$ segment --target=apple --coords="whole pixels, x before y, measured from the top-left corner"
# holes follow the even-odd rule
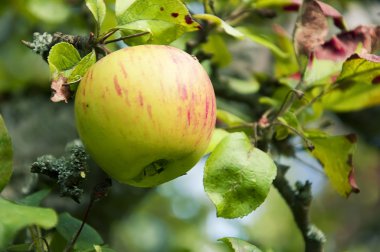
[[[83,77],[79,85],[75,99],[75,109],[76,123],[79,135],[90,155],[101,168],[110,176],[119,182],[141,187],[150,187],[161,184],[184,174],[194,166],[205,153],[214,129],[216,117],[216,107],[215,96],[212,84],[206,72],[196,58],[174,47],[158,45],[140,45],[119,50],[107,55],[92,66]]]

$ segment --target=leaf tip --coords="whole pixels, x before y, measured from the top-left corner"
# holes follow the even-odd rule
[[[352,134],[348,134],[345,136],[348,141],[353,144],[357,142],[357,135],[354,133],[350,133]]]
[[[348,193],[347,197],[352,193],[356,193],[354,194],[360,193],[360,189],[357,184],[356,181],[354,174],[354,169],[350,169],[352,170],[350,171],[348,177],[349,183],[351,187],[351,191]]]

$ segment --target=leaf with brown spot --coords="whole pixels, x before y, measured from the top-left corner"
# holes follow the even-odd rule
[[[179,0],[138,0],[132,1],[116,0],[115,4],[116,20],[117,18],[118,27],[124,35],[130,35],[142,32],[149,32],[144,35],[126,40],[124,41],[130,45],[149,44],[169,44],[187,32],[191,32],[199,30],[200,25],[192,18],[190,13],[185,4]]]
[[[53,80],[51,85],[52,93],[51,101],[56,102],[64,101],[67,103],[69,98],[71,97],[71,94],[69,85],[67,83],[67,78],[63,77],[64,76],[60,76],[55,80]]]
[[[330,136],[322,134],[314,135],[316,134],[306,133],[308,135],[308,139],[312,142],[315,148],[311,153],[316,158],[320,161],[330,182],[334,188],[340,195],[348,197],[352,193],[358,193],[359,189],[355,181],[353,174],[354,167],[353,166],[353,156],[356,146],[354,134],[338,136]]]

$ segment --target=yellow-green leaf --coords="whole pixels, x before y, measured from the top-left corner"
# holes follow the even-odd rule
[[[197,14],[193,15],[194,18],[204,20],[209,22],[214,23],[224,30],[226,33],[234,37],[241,39],[245,37],[245,35],[241,32],[230,25],[229,24],[218,17],[214,15],[210,14]]]
[[[106,6],[104,0],[86,0],[86,5],[93,15],[95,19],[99,26],[103,23],[106,13]]]
[[[13,155],[11,139],[9,135],[5,126],[5,124],[1,115],[0,116],[0,193],[2,190],[7,184],[12,174],[13,166]]]
[[[314,150],[310,153],[321,162],[328,178],[335,190],[342,196],[349,196],[351,192],[360,192],[355,181],[353,171],[353,156],[356,145],[356,136],[352,134],[340,136],[330,136],[318,134],[309,134],[308,139],[314,144]]]
[[[218,109],[217,112],[217,120],[225,124],[229,127],[231,127],[243,125],[248,122],[243,119],[229,112],[224,110]]]
[[[124,35],[129,35],[141,32],[149,32],[149,34],[126,40],[126,43],[131,45],[144,44],[168,44],[180,37],[183,33],[199,30],[200,26],[191,16],[185,5],[179,0],[131,0],[127,1],[123,0],[117,0],[115,5],[118,26],[122,31]]]
[[[353,54],[343,65],[342,71],[337,80],[338,87],[324,96],[322,100],[324,106],[329,109],[337,111],[349,111],[358,110],[380,104],[380,56],[372,55],[363,55]]]
[[[202,47],[203,51],[207,53],[212,55],[211,61],[221,67],[227,66],[231,61],[232,60],[232,56],[227,47],[226,42],[219,34],[210,34],[207,39],[206,43],[202,44]]]
[[[224,238],[218,239],[218,240],[223,242],[224,243],[235,252],[262,252],[260,249],[253,245],[241,239],[233,237],[226,237]]]

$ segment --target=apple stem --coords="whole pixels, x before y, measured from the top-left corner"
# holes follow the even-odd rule
[[[111,29],[107,32],[100,36],[99,44],[100,42],[101,44],[105,42],[106,38],[107,39],[114,34],[120,29],[117,28],[113,28],[115,29]]]
[[[142,36],[150,33],[147,31],[143,32],[130,35],[125,36],[115,39],[109,40],[104,42],[104,44],[107,44],[115,42],[120,41],[127,39],[133,38],[141,36]]]

